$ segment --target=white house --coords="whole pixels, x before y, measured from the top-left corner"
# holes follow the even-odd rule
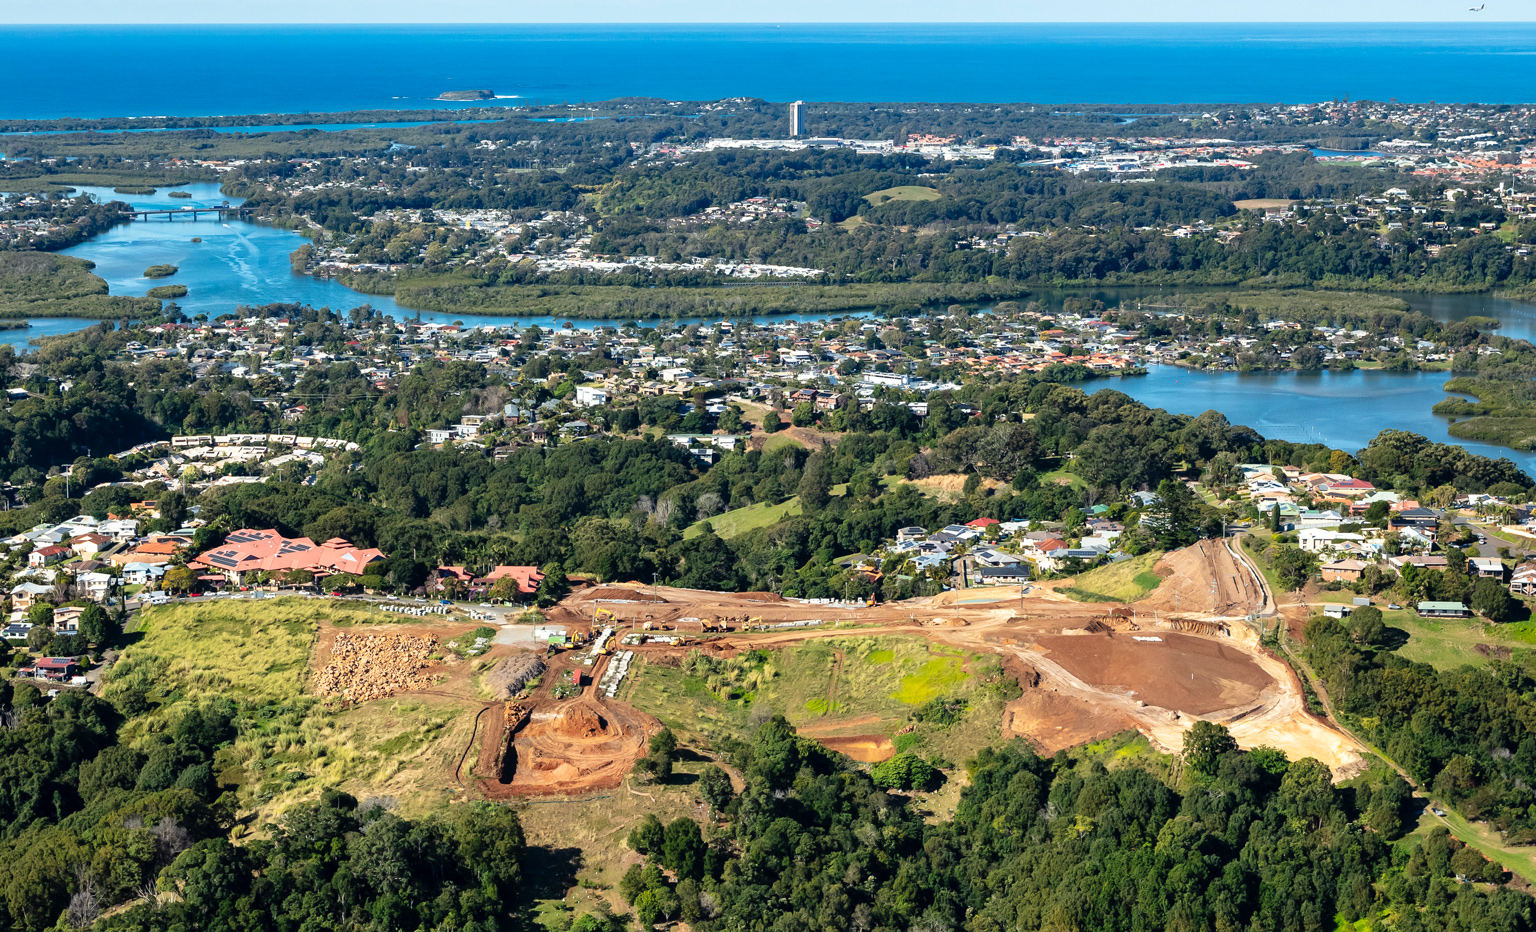
[[[1364,535],[1317,528],[1305,528],[1298,533],[1298,545],[1303,551],[1317,553],[1330,550],[1347,549],[1363,544],[1365,540]]]
[[[607,405],[609,401],[608,392],[600,388],[589,386],[577,386],[575,393],[575,405],[583,407],[602,407]]]

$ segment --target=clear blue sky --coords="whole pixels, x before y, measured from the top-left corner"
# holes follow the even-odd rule
[[[9,0],[0,4],[0,23],[146,24],[221,23],[635,23],[998,22],[1351,22],[1382,23],[1423,21],[1476,22],[1536,20],[1536,0],[1490,0],[1482,13],[1470,13],[1468,0],[1171,0],[1098,0],[1092,3],[1033,0],[974,0],[959,5],[922,0],[584,0],[575,3],[546,0],[228,0],[74,0],[61,4]]]

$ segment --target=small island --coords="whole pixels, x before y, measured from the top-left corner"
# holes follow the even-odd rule
[[[113,191],[117,194],[134,195],[145,196],[157,193],[156,187],[141,185],[125,185],[123,186],[114,187]]]
[[[494,91],[487,89],[473,89],[469,90],[445,91],[435,99],[442,101],[473,101],[494,99],[495,95]]]
[[[168,197],[178,199],[189,199],[193,196],[190,192],[184,191],[170,191],[167,195]]]
[[[152,279],[166,278],[175,275],[180,270],[177,266],[169,264],[158,264],[149,267],[145,270],[144,277]]]
[[[146,297],[157,299],[174,299],[184,297],[188,294],[187,286],[180,284],[170,284],[151,288],[146,293]]]

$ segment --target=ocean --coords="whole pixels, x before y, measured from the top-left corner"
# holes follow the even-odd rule
[[[1310,102],[1339,98],[1416,101],[1513,103],[1536,101],[1536,24],[1476,22],[1443,24],[992,24],[608,26],[144,26],[0,26],[0,55],[11,78],[0,83],[0,118],[215,115],[447,106],[430,100],[445,90],[487,88],[511,105],[526,100],[573,103],[632,95],[696,101],[748,95],[772,100],[1084,103]]]

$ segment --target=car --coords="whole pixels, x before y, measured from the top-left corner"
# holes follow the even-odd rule
[[[1401,610],[1401,606],[1393,603],[1389,603],[1388,608],[1390,610]]]
[[[197,598],[202,596],[204,594],[197,592],[192,592],[187,594],[187,598]]]
[[[342,592],[336,590],[330,591],[330,596],[335,597],[342,597]]]
[[[398,596],[394,594],[387,594],[385,598],[390,601],[398,601]]]
[[[442,605],[449,606],[453,604],[451,600],[445,599],[438,600],[438,604]]]

